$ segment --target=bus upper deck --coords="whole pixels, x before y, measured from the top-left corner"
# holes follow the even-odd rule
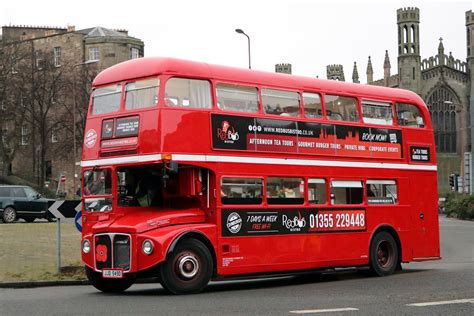
[[[220,66],[168,58],[143,58],[116,65],[98,75],[94,82],[94,89],[84,141],[83,166],[90,166],[115,162],[114,157],[141,156],[140,161],[147,159],[156,160],[155,154],[168,153],[194,156],[186,159],[211,159],[211,155],[286,158],[298,158],[349,161],[353,160],[386,162],[384,166],[404,164],[426,165],[426,170],[435,170],[436,161],[431,122],[427,108],[416,94],[403,90],[331,81]],[[199,137],[207,132],[213,137]]]

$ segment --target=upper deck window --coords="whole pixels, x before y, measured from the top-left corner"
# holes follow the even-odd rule
[[[172,107],[179,107],[202,108],[212,108],[212,101],[210,83],[205,80],[201,80],[182,78],[171,78],[166,82],[165,97],[165,105]]]
[[[392,109],[390,103],[375,102],[367,101],[362,101],[362,107],[363,119],[364,123],[368,123],[386,125],[393,125],[393,114]]]
[[[151,107],[157,104],[158,100],[159,79],[147,79],[149,80],[144,80],[128,83],[125,88],[126,98],[125,107],[128,111],[128,109],[138,109],[142,108]]]
[[[421,128],[425,126],[424,120],[420,110],[417,106],[411,104],[397,103],[396,106],[397,117],[397,121],[398,125],[405,126]]]
[[[322,104],[321,99],[319,94],[313,93],[308,93],[304,92],[303,95],[304,107],[304,111],[305,117],[312,118],[322,118],[323,114],[322,109]]]
[[[352,97],[339,96],[335,95],[325,95],[326,110],[327,118],[331,120],[348,121],[354,122],[359,121],[359,116],[357,106],[357,99]]]
[[[229,111],[246,112],[258,112],[258,91],[256,87],[252,87],[236,85],[226,84],[217,84],[216,90],[217,96],[217,104],[220,109]]]
[[[93,93],[93,97],[92,114],[99,114],[110,113],[118,111],[120,106],[121,86],[120,84],[112,85],[96,89]]]
[[[270,114],[286,116],[299,116],[300,111],[299,108],[299,100],[298,93],[296,92],[268,89],[262,89],[262,99],[264,106],[265,113]]]

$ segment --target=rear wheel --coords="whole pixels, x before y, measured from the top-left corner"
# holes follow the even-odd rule
[[[162,286],[167,290],[175,294],[186,294],[199,292],[204,289],[212,277],[213,269],[213,262],[211,254],[208,248],[201,242],[195,239],[188,239],[178,244],[170,257],[160,266],[161,282]]]
[[[90,267],[85,266],[86,275],[91,284],[97,289],[103,292],[110,293],[117,293],[122,292],[129,288],[135,281],[135,278],[111,279],[103,278],[101,274],[92,270]]]
[[[392,235],[385,231],[383,231],[376,234],[371,243],[370,252],[370,268],[373,275],[380,276],[386,276],[392,274],[395,270],[399,264],[399,250],[396,242]]]
[[[16,210],[12,207],[6,207],[3,212],[3,222],[6,223],[13,223],[16,219],[17,215],[16,214]]]

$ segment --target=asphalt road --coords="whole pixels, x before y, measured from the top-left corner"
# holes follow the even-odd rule
[[[341,314],[348,315],[386,314],[447,315],[474,315],[474,222],[462,221],[440,218],[442,261],[408,264],[403,266],[403,272],[384,278],[367,277],[354,270],[332,273],[247,281],[219,282],[211,283],[205,292],[196,295],[180,296],[169,295],[157,284],[137,284],[121,295],[113,295],[100,293],[91,286],[73,286],[19,289],[0,289],[0,315],[62,315],[67,314],[90,315],[191,315],[215,315],[230,314],[253,315],[287,315],[325,313],[333,315]]]

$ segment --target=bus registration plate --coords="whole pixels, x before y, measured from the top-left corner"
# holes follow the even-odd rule
[[[105,269],[103,270],[102,271],[102,277],[105,278],[123,278],[123,271],[120,269]]]

